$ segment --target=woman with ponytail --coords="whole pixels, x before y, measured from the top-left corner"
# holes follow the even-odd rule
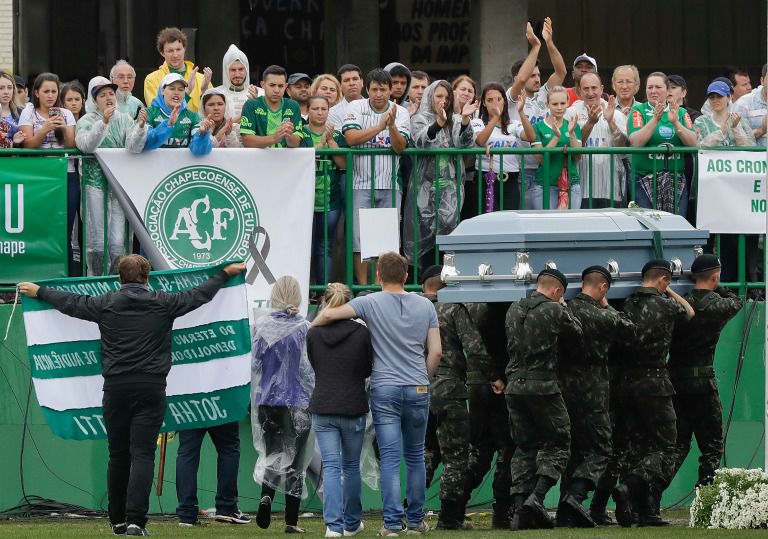
[[[327,528],[325,537],[341,537],[355,534],[363,529],[361,487],[360,458],[366,430],[366,419],[369,409],[364,381],[372,374],[373,351],[368,330],[363,322],[352,320],[341,320],[329,325],[312,327],[308,332],[307,346],[308,356],[315,373],[315,386],[309,408],[322,459],[323,489],[323,515]],[[345,284],[331,282],[325,291],[326,307],[333,308],[347,303],[351,298],[351,292]]]

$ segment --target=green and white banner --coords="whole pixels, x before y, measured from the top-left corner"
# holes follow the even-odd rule
[[[746,234],[766,234],[766,195],[768,187],[766,183],[767,164],[765,151],[757,152],[718,150],[699,150],[698,166],[697,228],[708,230],[713,233]]]
[[[250,356],[251,348],[244,274],[231,278],[209,303],[175,320],[172,332],[172,365],[167,381],[168,405],[162,430],[166,432],[210,426],[236,421],[246,415],[249,404]],[[101,345],[98,324],[64,315],[42,300],[24,298],[24,318],[31,372],[38,401],[53,432],[63,438],[80,440],[105,438],[106,434],[101,406],[103,381],[101,373]],[[149,283],[152,289],[172,293],[188,290],[200,284],[221,269],[221,265],[213,268],[163,271],[151,273]],[[41,285],[78,294],[98,296],[121,288],[117,277],[93,277],[44,281]]]
[[[96,155],[142,246],[156,269],[200,267],[228,260],[247,260],[248,268],[246,280],[251,308],[267,308],[272,284],[279,276],[290,275],[298,279],[304,293],[303,309],[305,314],[308,302],[311,238],[314,203],[314,149],[214,149],[206,157],[195,157],[185,149],[161,149],[137,155],[121,149],[98,149]]]
[[[13,283],[67,276],[67,232],[66,227],[67,159],[63,157],[47,157],[13,158],[3,158],[0,170],[0,283]]]

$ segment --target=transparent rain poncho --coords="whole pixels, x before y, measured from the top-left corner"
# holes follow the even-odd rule
[[[459,199],[463,200],[463,165],[461,159],[454,155],[419,156],[405,197],[404,226],[404,252],[409,264],[419,264],[419,259],[435,247],[435,238],[437,234],[448,234],[457,226],[460,209]],[[474,131],[469,125],[462,130],[460,114],[453,114],[451,129],[443,128],[438,131],[434,139],[429,138],[428,129],[436,120],[436,115],[432,105],[433,95],[440,81],[435,81],[425,90],[418,113],[411,118],[411,135],[415,148],[461,148],[472,147],[474,143]],[[414,204],[416,208],[418,222],[414,223],[415,217]]]
[[[314,433],[311,428],[311,416],[307,410],[314,385],[314,372],[308,360],[306,349],[306,336],[310,324],[300,314],[288,314],[284,311],[276,311],[257,319],[254,325],[252,359],[251,398],[251,420],[254,446],[258,455],[253,477],[256,482],[296,497],[305,496],[304,477],[314,450]]]

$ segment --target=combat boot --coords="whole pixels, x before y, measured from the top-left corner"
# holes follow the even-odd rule
[[[472,529],[471,524],[464,522],[464,518],[465,504],[461,501],[445,499],[447,500],[441,500],[441,507],[436,528],[444,530],[465,530]]]
[[[607,503],[610,496],[610,489],[599,486],[594,492],[590,506],[590,515],[595,523],[600,526],[609,525],[614,525],[617,523],[607,514]]]
[[[508,497],[507,499],[497,498],[493,505],[492,524],[492,529],[508,529],[510,526],[510,511],[511,501]]]
[[[525,500],[525,495],[515,495],[513,498],[513,502],[510,511],[510,529],[514,531],[525,529],[520,527],[520,510]]]
[[[612,489],[611,494],[615,503],[615,508],[616,522],[622,527],[628,528],[631,527],[632,521],[632,515],[633,507],[631,502],[630,491],[626,484],[621,483]]]
[[[555,524],[546,510],[543,503],[543,498],[534,492],[530,494],[518,511],[520,518],[520,529],[553,529]]]
[[[577,498],[573,494],[567,493],[561,500],[558,509],[558,515],[563,514],[571,527],[584,528],[592,528],[596,527],[595,523],[587,510]],[[560,522],[558,517],[558,526],[560,526]]]
[[[662,519],[660,515],[660,503],[663,489],[651,482],[648,486],[646,501],[647,514],[644,510],[639,514],[638,523],[638,527],[659,527],[670,526],[670,522]]]

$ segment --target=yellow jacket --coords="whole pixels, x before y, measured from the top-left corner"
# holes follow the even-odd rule
[[[171,72],[169,67],[165,61],[157,70],[147,75],[144,84],[144,92],[145,102],[147,106],[151,105],[152,101],[158,94],[158,90],[163,77]],[[204,76],[201,71],[196,74],[196,85],[193,92],[188,94],[187,107],[191,112],[198,112],[202,93],[201,88],[204,78]],[[184,77],[188,79],[188,75],[195,66],[191,61],[185,61]]]

